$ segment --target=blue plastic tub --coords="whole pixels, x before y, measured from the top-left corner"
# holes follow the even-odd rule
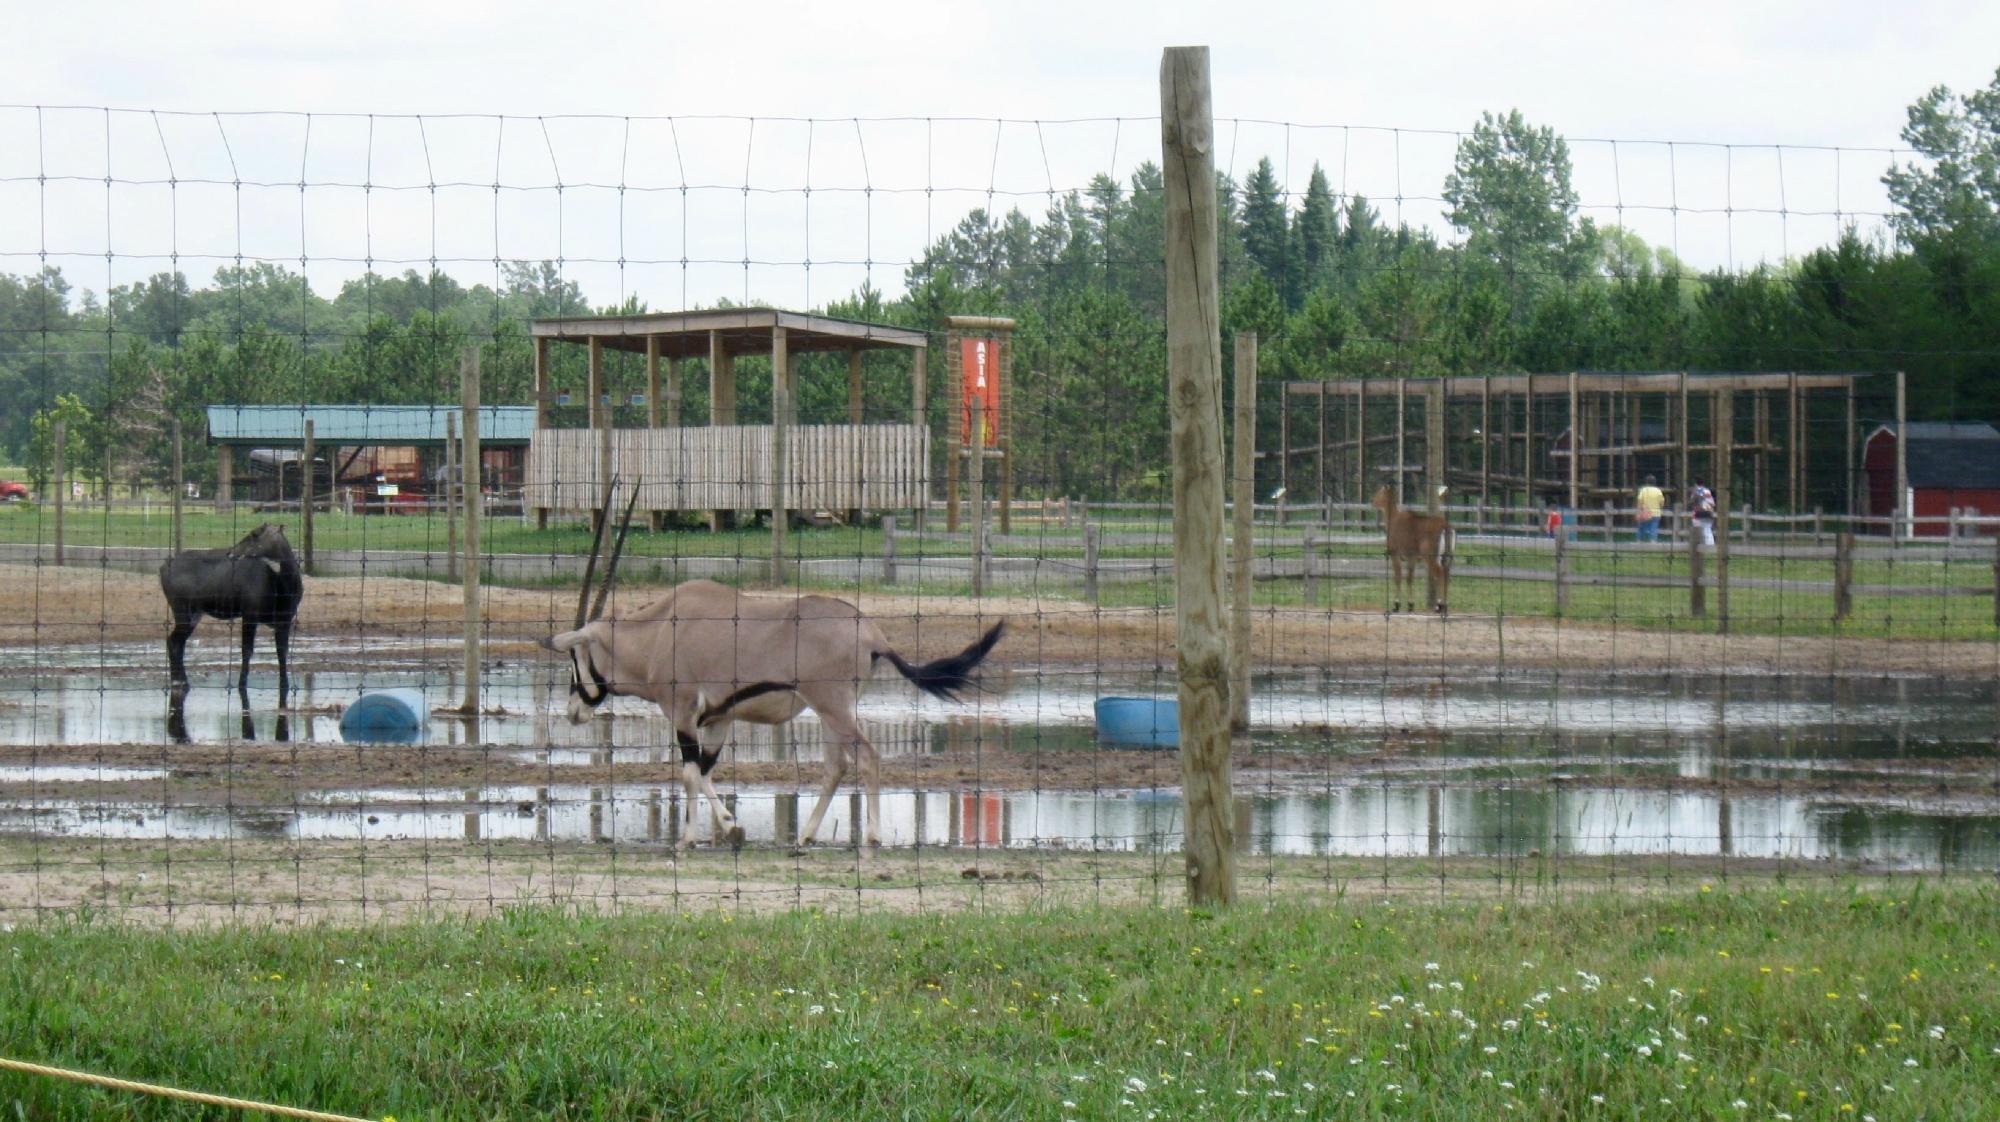
[[[1095,716],[1098,735],[1101,740],[1112,743],[1153,747],[1177,747],[1179,742],[1178,704],[1175,698],[1103,697],[1095,701]]]
[[[420,690],[404,687],[367,692],[346,708],[340,719],[340,732],[345,741],[356,743],[407,743],[422,739],[429,710]]]

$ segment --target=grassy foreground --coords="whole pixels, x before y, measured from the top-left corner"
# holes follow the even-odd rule
[[[72,920],[0,933],[0,1055],[402,1122],[466,1118],[1464,1118],[1990,1118],[2000,1063],[2000,894],[1992,886],[1903,884],[1871,891],[1773,886],[1641,896],[1602,894],[1557,901],[1246,906],[1222,917],[1125,910],[829,918],[811,913],[578,916],[527,908],[492,920],[282,932],[243,928],[191,934]],[[186,1106],[0,1073],[0,1118],[220,1118]]]

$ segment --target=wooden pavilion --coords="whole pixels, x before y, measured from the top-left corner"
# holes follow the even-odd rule
[[[925,413],[928,337],[923,331],[762,307],[543,319],[531,323],[535,360],[535,420],[526,473],[526,503],[543,526],[551,513],[595,511],[606,480],[614,477],[639,486],[638,508],[659,516],[669,512],[704,511],[718,527],[738,512],[770,511],[774,542],[780,557],[788,515],[798,510],[851,512],[921,507],[928,495],[930,451]],[[796,391],[800,354],[846,353],[848,379],[847,424],[798,425]],[[911,356],[912,393],[908,423],[865,423],[861,358],[866,351],[901,349]],[[588,348],[588,425],[583,428],[551,428],[548,410],[560,400],[551,386],[550,343],[578,344]],[[647,427],[614,428],[604,360],[606,348],[645,355]],[[737,358],[768,355],[771,365],[771,423],[741,423],[737,406]],[[689,425],[682,411],[682,382],[689,359],[706,359],[709,409],[706,425]]]

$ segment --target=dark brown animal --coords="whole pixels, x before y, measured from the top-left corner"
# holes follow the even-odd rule
[[[1448,611],[1448,587],[1456,534],[1444,516],[1422,514],[1401,508],[1393,487],[1384,484],[1373,498],[1372,505],[1382,511],[1386,530],[1386,548],[1391,567],[1392,587],[1392,613],[1403,610],[1406,594],[1410,611],[1415,609],[1416,602],[1412,586],[1419,558],[1425,563],[1436,598],[1430,607],[1442,615]]]

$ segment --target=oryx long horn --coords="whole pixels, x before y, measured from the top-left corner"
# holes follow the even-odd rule
[[[607,482],[602,502],[598,511],[592,549],[587,561],[581,584],[574,627],[581,628],[586,622],[586,611],[590,602],[590,589],[604,540],[609,530],[609,514],[615,495],[617,480],[615,476]]]
[[[604,580],[589,616],[589,621],[594,621],[602,615],[615,581],[616,572],[623,550],[635,506],[641,489],[640,482],[635,480],[630,498],[623,514],[612,552],[606,568]]]

